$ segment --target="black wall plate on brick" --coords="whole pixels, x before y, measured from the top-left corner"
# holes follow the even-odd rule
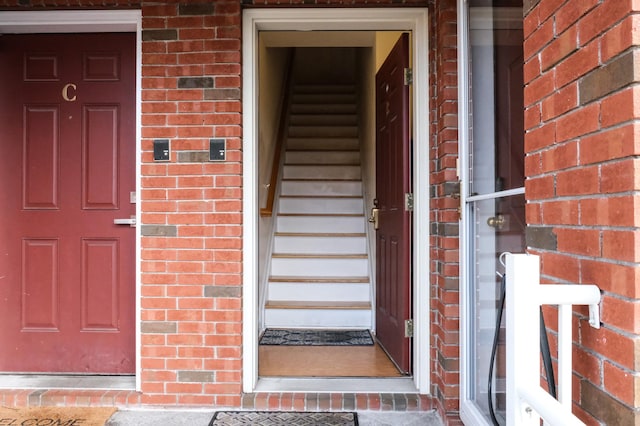
[[[154,161],[170,161],[170,154],[169,139],[155,139],[153,142],[153,149]]]
[[[214,139],[210,139],[210,143],[209,158],[210,161],[224,161],[226,157],[226,139],[216,138]]]

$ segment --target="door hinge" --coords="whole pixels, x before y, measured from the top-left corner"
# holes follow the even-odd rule
[[[404,85],[408,86],[413,84],[413,73],[412,68],[404,68]]]
[[[412,193],[405,193],[405,211],[413,211],[414,205],[414,198]]]
[[[405,320],[405,338],[412,338],[414,333],[414,326],[413,321],[412,319],[409,319]]]

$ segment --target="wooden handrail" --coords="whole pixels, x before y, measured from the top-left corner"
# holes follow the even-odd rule
[[[283,145],[285,137],[285,133],[288,123],[288,114],[291,85],[294,50],[290,50],[285,71],[281,109],[274,155],[272,165],[270,182],[268,188],[266,206],[260,209],[260,216],[265,217],[272,216],[279,171],[280,167],[280,162]]]

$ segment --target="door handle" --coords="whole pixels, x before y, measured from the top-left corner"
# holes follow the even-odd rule
[[[135,216],[131,216],[130,218],[118,218],[114,219],[113,223],[116,225],[128,225],[132,227],[136,227],[136,220]]]
[[[488,218],[487,221],[488,226],[500,229],[505,225],[506,220],[504,216],[500,214],[496,215],[498,216]]]
[[[371,223],[373,223],[374,229],[378,231],[379,225],[379,209],[375,207],[371,209],[371,215],[368,220]]]

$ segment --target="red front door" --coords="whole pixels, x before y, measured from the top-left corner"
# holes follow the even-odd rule
[[[0,41],[0,224],[0,372],[133,373],[135,368],[135,232],[132,227],[113,224],[115,219],[128,218],[136,212],[131,196],[135,188],[135,34],[76,34],[72,35],[2,35]]]
[[[404,69],[408,67],[408,34],[403,34],[376,75],[376,195],[379,212],[379,226],[377,231],[376,284],[376,334],[380,343],[402,371],[408,373],[410,369],[411,338],[405,337],[405,320],[410,319],[410,253],[411,246],[410,233],[410,213],[405,207],[405,194],[410,193],[410,165],[409,108],[409,87],[404,84]]]

